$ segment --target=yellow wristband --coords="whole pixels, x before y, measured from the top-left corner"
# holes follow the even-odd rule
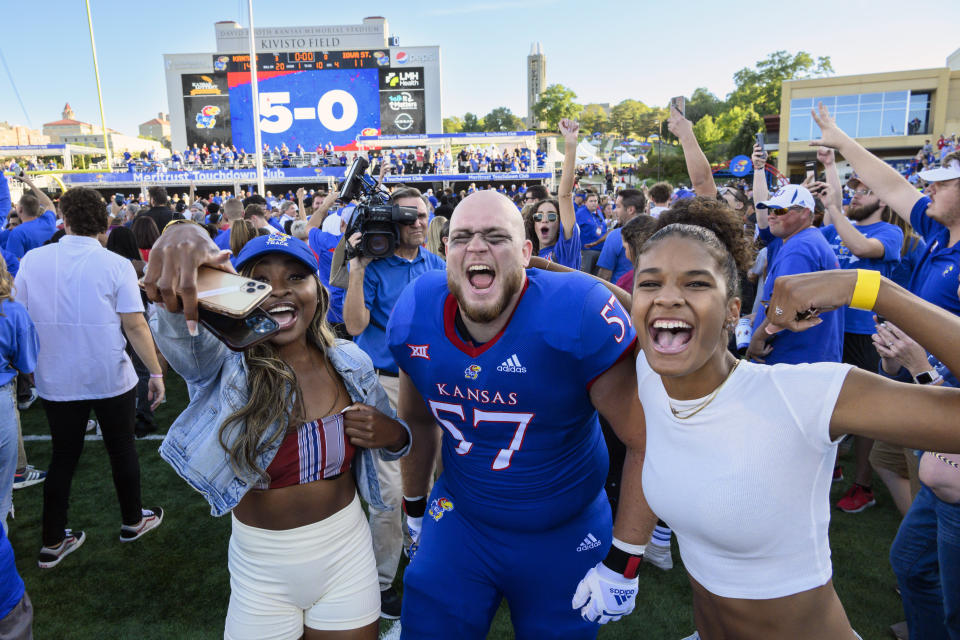
[[[858,275],[856,284],[849,307],[864,310],[873,310],[878,296],[881,280],[881,275],[879,271],[868,270],[864,269],[857,269]]]

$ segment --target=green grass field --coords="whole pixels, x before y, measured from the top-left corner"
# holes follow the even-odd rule
[[[39,640],[221,638],[229,591],[226,557],[230,526],[229,518],[211,518],[206,501],[185,484],[157,454],[158,441],[139,441],[144,506],[159,505],[167,511],[161,528],[133,544],[118,542],[120,515],[102,442],[88,441],[73,483],[69,526],[87,531],[86,544],[52,570],[40,571],[35,563],[40,544],[41,484],[14,492],[17,519],[11,523],[11,537],[19,568],[35,607],[34,636]],[[904,619],[887,557],[900,517],[877,479],[878,506],[853,516],[834,510],[831,528],[835,584],[853,625],[866,640],[888,637],[888,625]],[[694,631],[689,587],[674,543],[675,569],[666,573],[650,566],[642,568],[637,608],[630,617],[600,629],[600,639],[632,639],[679,640]],[[168,401],[157,413],[163,432],[186,403],[185,387],[180,379],[169,375]],[[24,434],[45,435],[49,432],[40,401],[22,415]],[[30,463],[45,470],[50,457],[49,441],[33,441],[26,444]],[[507,607],[502,605],[488,637],[498,639],[513,638]],[[850,478],[852,461],[844,459],[844,466]]]

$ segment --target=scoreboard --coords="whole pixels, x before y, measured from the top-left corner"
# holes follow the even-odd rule
[[[257,54],[256,67],[258,71],[297,71],[362,69],[388,67],[390,63],[389,52],[384,50],[344,50],[340,51],[306,51],[267,53]],[[233,54],[231,55],[217,55],[213,57],[215,72],[250,72],[250,54]]]

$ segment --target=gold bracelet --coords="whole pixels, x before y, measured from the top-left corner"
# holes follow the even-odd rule
[[[850,304],[851,308],[859,309],[868,311],[873,309],[876,303],[882,278],[880,272],[866,269],[857,269],[857,280]]]
[[[196,222],[192,220],[186,219],[173,219],[166,224],[162,232],[165,233],[169,229],[175,225],[187,223],[196,225],[201,226]]]

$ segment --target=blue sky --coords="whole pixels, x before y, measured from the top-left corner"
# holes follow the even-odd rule
[[[664,106],[671,97],[704,85],[721,97],[733,89],[732,74],[779,49],[831,56],[838,75],[945,66],[946,57],[960,46],[960,1],[932,0],[912,5],[884,0],[847,0],[829,3],[830,14],[815,11],[824,3],[789,1],[785,2],[632,1],[496,0],[429,2],[355,2],[303,0],[254,0],[256,26],[294,26],[359,23],[365,15],[383,15],[403,46],[440,45],[442,60],[444,117],[470,111],[482,115],[501,105],[522,116],[526,113],[525,60],[533,41],[540,41],[547,57],[547,81],[573,87],[580,102],[618,102],[628,97]],[[215,46],[213,23],[219,20],[244,20],[246,3],[235,0],[140,2],[128,0],[91,0],[108,127],[136,135],[137,125],[168,109],[162,62],[162,54],[213,51]],[[58,119],[64,103],[69,100],[80,120],[100,124],[85,10],[83,0],[43,0],[31,4],[0,0],[3,16],[2,51],[33,126]],[[0,121],[28,124],[6,71],[0,67]],[[955,37],[940,37],[950,26]]]

